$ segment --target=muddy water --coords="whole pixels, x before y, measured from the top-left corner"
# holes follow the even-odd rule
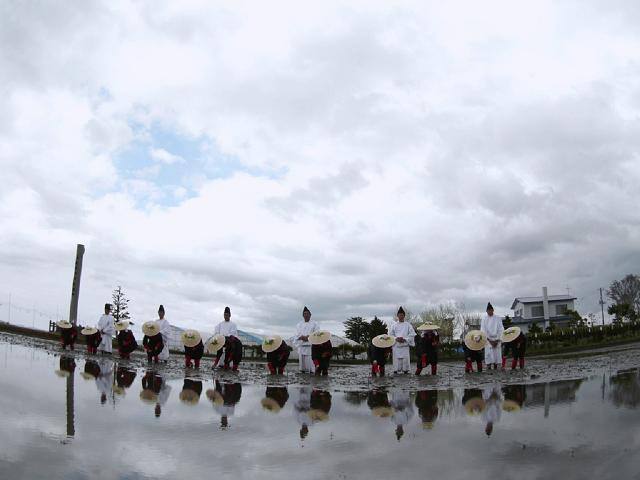
[[[331,379],[318,381],[294,374],[268,380],[261,365],[249,365],[239,374],[218,374],[206,369],[186,372],[179,367],[179,357],[159,368],[149,369],[139,358],[126,363],[77,353],[62,356],[50,345],[0,337],[0,478],[263,478],[475,478],[640,479],[640,365],[638,348],[571,361],[553,360],[532,362],[524,372],[465,376],[455,364],[443,365],[439,377],[369,379],[365,367],[334,368]]]

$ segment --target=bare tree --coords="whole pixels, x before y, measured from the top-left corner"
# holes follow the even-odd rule
[[[607,291],[607,296],[617,305],[627,305],[636,314],[640,313],[640,276],[632,274],[628,274],[621,280],[613,281]]]

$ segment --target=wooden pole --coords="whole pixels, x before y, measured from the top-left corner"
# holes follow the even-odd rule
[[[69,321],[75,326],[77,322],[77,315],[79,296],[82,267],[83,257],[85,250],[84,245],[78,244],[77,247],[76,258],[73,282],[70,308]]]

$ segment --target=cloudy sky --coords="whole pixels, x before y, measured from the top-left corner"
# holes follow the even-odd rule
[[[580,2],[392,2],[234,2],[1,2],[0,10],[0,317],[6,319],[11,294],[13,322],[32,323],[28,308],[67,317],[76,243],[86,245],[79,321],[93,323],[118,283],[130,297],[133,318],[148,320],[163,302],[169,319],[182,326],[211,330],[228,304],[242,329],[290,333],[306,303],[325,326],[339,332],[342,320],[352,315],[391,317],[400,303],[415,312],[435,303],[457,301],[481,312],[489,299],[506,315],[515,296],[537,295],[545,284],[552,294],[573,293],[583,314],[598,310],[598,288],[640,268],[640,116],[640,7],[634,1]]]

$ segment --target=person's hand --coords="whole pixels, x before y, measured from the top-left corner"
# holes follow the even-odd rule
[[[378,361],[377,363],[377,360],[373,360],[373,365],[377,365]]]
[[[305,341],[304,342],[308,341],[308,336],[303,336],[305,335],[301,336],[300,335],[299,340]]]
[[[397,336],[396,341],[400,343],[404,343],[407,341],[402,337],[398,337]]]

